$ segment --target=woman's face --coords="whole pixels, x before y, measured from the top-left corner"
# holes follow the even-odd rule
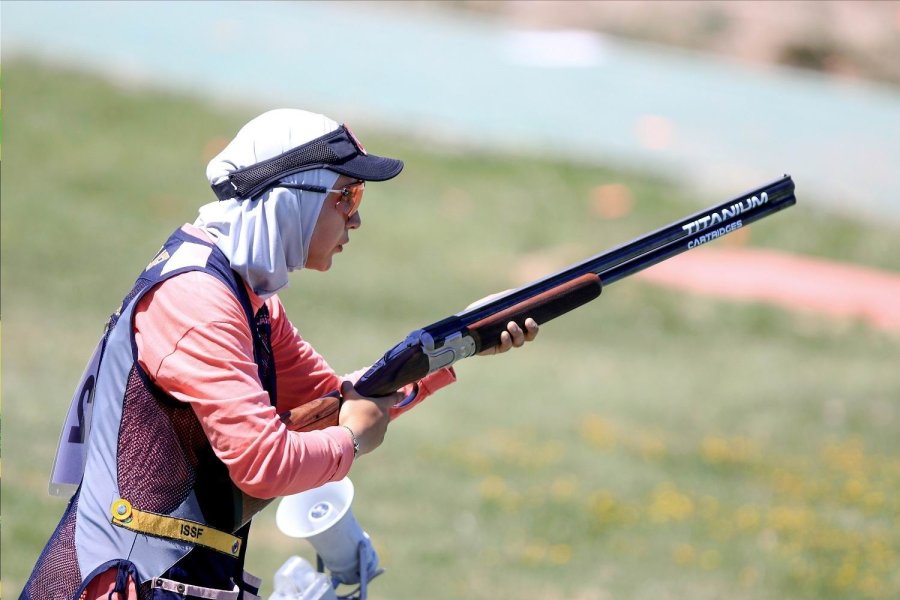
[[[351,209],[351,203],[338,193],[332,192],[325,198],[314,229],[310,242],[305,268],[320,271],[326,271],[330,269],[334,255],[342,251],[344,246],[349,242],[349,231],[361,227],[361,218],[358,210],[348,218],[348,214]],[[333,188],[339,190],[359,180],[354,178],[341,175],[336,182]]]

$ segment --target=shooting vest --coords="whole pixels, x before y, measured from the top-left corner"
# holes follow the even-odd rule
[[[225,465],[216,457],[192,409],[155,386],[138,363],[132,313],[142,296],[159,283],[190,270],[208,273],[223,282],[243,305],[254,344],[254,357],[262,384],[276,405],[275,369],[269,340],[270,328],[266,306],[255,315],[241,278],[232,271],[224,254],[214,245],[178,230],[172,235],[137,280],[118,311],[110,319],[103,338],[92,385],[92,409],[86,461],[81,482],[22,592],[23,599],[77,598],[93,577],[115,566],[118,570],[116,590],[124,592],[129,574],[137,581],[140,599],[200,596],[225,600],[254,597],[260,582],[255,577],[245,585],[243,567],[250,518],[270,501],[248,497],[232,483]]]

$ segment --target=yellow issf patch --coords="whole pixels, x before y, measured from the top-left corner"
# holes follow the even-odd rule
[[[242,543],[241,539],[230,534],[194,521],[147,512],[134,509],[128,501],[123,499],[117,499],[111,506],[112,521],[114,525],[140,533],[158,537],[186,542],[207,547],[220,552],[229,556],[238,556]]]

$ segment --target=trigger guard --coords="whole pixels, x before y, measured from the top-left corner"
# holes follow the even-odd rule
[[[402,400],[393,406],[393,408],[397,409],[405,407],[412,403],[416,399],[418,395],[419,390],[419,386],[417,382],[413,384],[413,388],[411,392]]]

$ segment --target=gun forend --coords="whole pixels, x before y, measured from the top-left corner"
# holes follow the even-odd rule
[[[506,330],[507,324],[514,320],[524,331],[526,318],[533,318],[538,324],[542,324],[598,298],[602,290],[602,284],[599,276],[593,273],[588,273],[544,291],[469,325],[467,331],[476,343],[476,353],[499,344],[501,333]]]

